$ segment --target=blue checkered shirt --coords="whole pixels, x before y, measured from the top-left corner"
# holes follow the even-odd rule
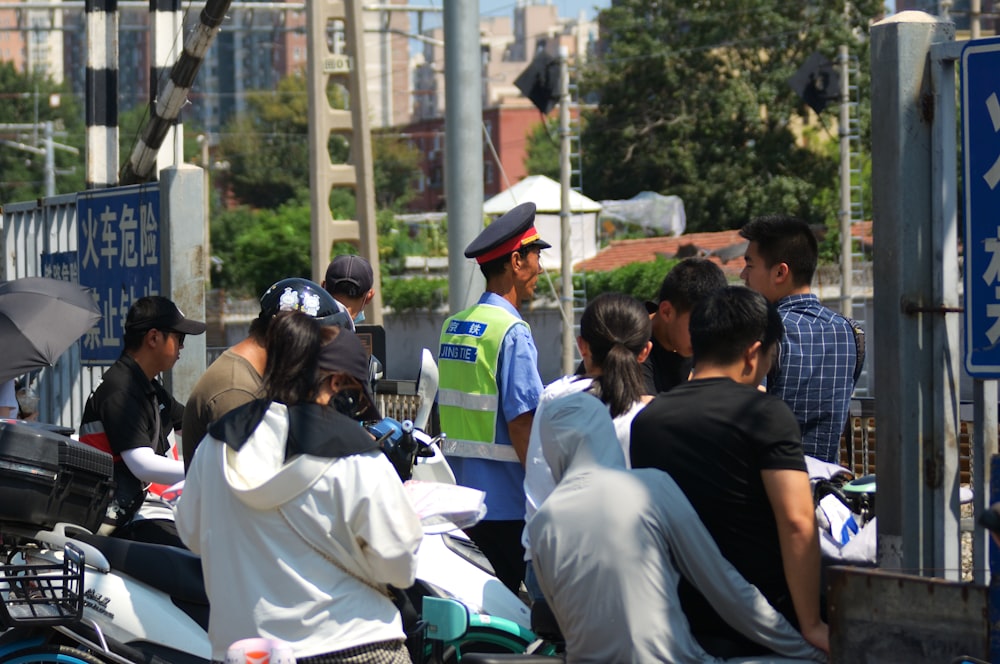
[[[822,305],[813,293],[786,296],[777,302],[777,308],[783,320],[785,331],[775,368],[768,377],[768,391],[784,400],[794,413],[802,431],[802,444],[804,453],[829,462],[838,462],[840,439],[848,417],[850,401],[854,386],[853,376],[857,355],[853,331],[846,318]]]

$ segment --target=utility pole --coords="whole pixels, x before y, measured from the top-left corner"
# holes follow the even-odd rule
[[[445,188],[448,218],[449,280],[449,307],[452,312],[461,311],[476,302],[481,289],[472,287],[473,278],[478,272],[470,261],[463,258],[465,248],[483,229],[482,86],[482,63],[480,50],[479,1],[450,1],[444,3],[445,60],[446,82],[445,126],[446,148]]]
[[[311,258],[313,280],[321,282],[331,257],[332,243],[337,240],[350,241],[358,245],[362,256],[369,260],[373,269],[375,295],[367,308],[366,318],[376,325],[382,324],[382,296],[375,213],[372,146],[369,125],[363,39],[362,9],[360,0],[315,0],[307,5],[307,31],[308,43],[307,86],[308,93],[311,223]],[[335,187],[346,187],[354,190],[357,220],[334,220],[329,205],[330,191]],[[331,134],[345,135],[350,145],[350,163],[332,163],[327,145]],[[330,82],[342,84],[350,99],[349,110],[331,108],[327,94]],[[330,24],[337,26],[343,36],[342,48],[338,42],[331,51],[327,39]]]
[[[840,197],[839,226],[841,245],[840,265],[841,269],[841,313],[846,317],[853,318],[852,289],[853,291],[852,274],[853,268],[852,261],[851,210],[850,133],[849,56],[847,44],[838,47],[838,62],[840,73],[839,143],[840,151]]]
[[[564,375],[571,375],[574,371],[574,293],[572,275],[570,188],[571,165],[570,160],[570,106],[568,50],[566,46],[559,47],[560,74],[559,86],[560,110],[560,190],[561,194],[560,219],[562,337],[562,371]]]

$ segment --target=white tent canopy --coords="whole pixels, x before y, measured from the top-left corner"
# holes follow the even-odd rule
[[[534,175],[525,178],[516,184],[486,201],[483,207],[484,213],[491,216],[503,214],[520,203],[529,202],[535,203],[538,212],[559,213],[561,209],[561,189],[559,183],[544,175]],[[571,189],[570,194],[570,208],[572,212],[597,212],[601,210],[601,204]]]
[[[487,200],[483,206],[483,214],[494,217],[502,215],[520,203],[533,202],[537,208],[535,226],[541,237],[553,247],[543,253],[541,263],[546,269],[559,269],[561,259],[560,225],[561,195],[560,184],[545,175],[536,175],[527,177],[508,189]],[[574,264],[597,254],[597,214],[601,209],[601,205],[577,192],[570,190],[571,256]]]

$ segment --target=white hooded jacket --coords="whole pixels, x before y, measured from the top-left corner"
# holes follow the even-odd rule
[[[626,470],[609,413],[594,396],[577,392],[550,402],[537,422],[543,451],[557,485],[528,524],[538,581],[567,642],[567,662],[621,663],[669,662],[678,664],[720,661],[707,654],[693,638],[676,590],[682,573],[702,593],[725,620],[749,638],[792,660],[826,661],[824,654],[811,646],[723,556],[678,486],[667,474],[655,469]],[[750,658],[744,661],[774,662],[791,660],[778,657]]]
[[[390,599],[375,588],[390,584],[403,589],[414,583],[417,549],[422,537],[422,528],[391,465],[358,423],[329,409],[310,404],[288,408],[282,404],[257,401],[241,407],[212,427],[194,456],[176,514],[177,530],[188,548],[201,555],[208,597],[211,603],[209,635],[215,660],[224,660],[228,646],[236,640],[257,636],[289,642],[298,658],[312,656],[377,642],[404,638],[399,613]],[[245,434],[235,434],[219,426],[243,414]]]

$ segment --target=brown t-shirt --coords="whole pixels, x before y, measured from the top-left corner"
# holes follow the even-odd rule
[[[262,378],[250,362],[230,349],[226,349],[209,367],[196,384],[191,393],[184,412],[181,444],[185,469],[189,467],[195,451],[204,436],[210,424],[237,407],[260,397]]]

